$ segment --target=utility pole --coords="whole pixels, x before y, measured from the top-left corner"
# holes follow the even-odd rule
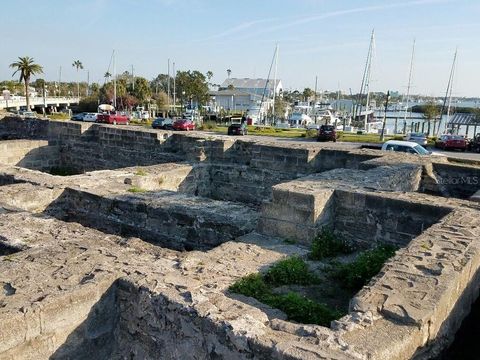
[[[173,104],[175,115],[176,113],[176,77],[175,62],[173,62]]]
[[[314,96],[314,104],[313,108],[314,114],[315,124],[317,124],[317,113],[315,109],[315,108],[317,101],[317,90],[318,76],[316,76],[315,79]]]
[[[384,141],[384,135],[386,122],[387,114],[387,110],[390,97],[390,94],[389,89],[387,92],[385,105],[383,122],[382,125],[382,129],[380,137],[380,141]]]
[[[112,54],[113,58],[113,78],[114,88],[113,101],[113,105],[115,109],[116,111],[117,109],[117,101],[116,96],[117,98],[116,91],[116,72],[115,55],[115,51],[114,49]]]
[[[88,98],[89,94],[89,70],[87,70],[87,82],[86,95]]]
[[[61,80],[62,72],[62,68],[60,65],[59,70],[59,97],[61,93]]]
[[[170,59],[168,59],[167,72],[168,72],[167,77],[167,113],[167,118],[170,111]]]
[[[134,92],[135,88],[135,83],[134,70],[133,63],[131,66],[132,85],[132,89]]]
[[[278,53],[279,47],[277,43],[276,47],[275,56],[274,79],[273,84],[273,98],[272,117],[272,123],[275,123],[275,104],[276,90],[277,84],[276,84],[278,60]]]

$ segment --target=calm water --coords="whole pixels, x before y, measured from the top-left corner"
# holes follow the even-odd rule
[[[397,131],[399,132],[403,131],[404,121],[404,112],[387,112],[387,117],[398,117],[397,126]],[[467,137],[472,138],[474,135],[474,127],[470,126],[469,129],[469,133],[465,134],[466,128],[465,126],[462,126],[459,133],[460,135],[467,135]],[[394,129],[395,125],[395,119],[388,118],[386,124],[386,128],[390,130],[390,134],[393,134]],[[440,134],[444,132],[447,116],[443,114],[440,124]],[[421,122],[421,119],[407,119],[406,123],[407,127],[407,132],[411,131],[410,127],[412,121],[417,122]],[[419,113],[409,113],[408,116],[419,118],[423,118],[423,114]],[[383,112],[379,112],[375,115],[380,122],[383,118],[384,114]],[[477,133],[480,133],[480,127],[477,127]],[[427,130],[427,123],[425,123],[425,133]],[[431,122],[431,128],[433,132],[433,122]],[[438,129],[438,122],[436,126]],[[421,124],[420,126],[420,132],[421,130]]]

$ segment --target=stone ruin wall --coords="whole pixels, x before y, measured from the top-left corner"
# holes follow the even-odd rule
[[[8,168],[0,176],[4,194],[0,201],[34,213],[21,212],[0,215],[1,239],[16,242],[22,233],[27,241],[18,253],[1,262],[4,294],[0,294],[0,317],[4,325],[0,331],[0,359],[131,358],[146,359],[162,358],[295,359],[323,358],[340,359],[384,359],[425,358],[433,348],[444,346],[478,293],[480,261],[478,206],[471,202],[419,194],[428,166],[447,176],[476,176],[479,167],[448,164],[393,165],[376,152],[309,148],[302,146],[278,146],[220,137],[188,135],[76,123],[18,121],[0,121],[0,133],[9,139],[34,138],[26,142],[0,142],[8,153],[18,147],[17,157],[1,161],[5,165],[19,165],[31,152],[46,151],[40,158],[84,170],[105,171],[63,178]],[[282,315],[250,300],[226,297],[225,291],[235,279],[268,266],[285,256],[285,250],[296,246],[283,244],[261,246],[230,240],[255,229],[256,219],[241,230],[241,224],[259,216],[257,231],[287,239],[296,236],[305,245],[322,225],[333,225],[335,230],[364,244],[385,240],[404,246],[373,281],[352,299],[350,313],[328,328],[282,321]],[[203,229],[215,235],[202,234],[207,243],[189,244],[188,248],[205,251],[176,252],[147,244],[128,236],[157,239],[163,234],[186,231],[176,242],[193,242],[195,232]],[[190,199],[214,206],[218,212],[244,218],[229,231],[215,213],[191,212]],[[125,192],[133,185],[156,191],[169,191],[170,203],[165,198]],[[469,191],[436,183],[437,189],[468,197]],[[162,219],[172,214],[167,207],[179,201],[182,205],[165,224]],[[167,236],[161,246],[182,249]],[[17,280],[18,271],[26,271],[32,279]],[[44,169],[39,163],[22,163],[33,169]],[[26,199],[35,191],[42,199]],[[147,176],[135,174],[144,165]],[[76,208],[80,211],[68,215],[68,208]],[[0,255],[11,256],[9,248]],[[233,206],[231,200],[244,204]]]

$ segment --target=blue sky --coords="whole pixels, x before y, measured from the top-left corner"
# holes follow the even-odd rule
[[[58,0],[0,0],[0,21],[3,31],[0,56],[0,79],[10,79],[12,72],[7,66],[19,56],[31,56],[44,67],[46,80],[58,79],[58,69],[62,65],[62,79],[74,81],[80,78],[86,81],[86,71],[77,74],[70,64],[78,58],[90,72],[90,80],[102,81],[110,60],[112,49],[117,51],[117,72],[124,72],[133,64],[135,73],[150,79],[160,73],[167,73],[167,58],[175,61],[177,70],[195,69],[204,72],[211,70],[214,74],[213,82],[220,83],[226,78],[226,69],[232,69],[232,77],[266,77],[274,51],[275,43],[279,44],[278,76],[286,89],[312,88],[318,75],[318,89],[359,91],[371,30],[376,29],[376,52],[371,87],[372,91],[398,90],[405,91],[412,43],[416,38],[416,54],[412,92],[427,95],[442,95],[445,91],[455,48],[459,49],[457,73],[453,90],[455,96],[480,96],[480,41],[480,0],[246,0],[240,1],[220,0]]]

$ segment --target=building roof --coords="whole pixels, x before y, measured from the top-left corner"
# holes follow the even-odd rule
[[[255,79],[245,78],[241,79],[235,78],[226,79],[220,86],[222,88],[228,88],[231,84],[234,88],[245,89],[264,89],[267,81],[267,79],[263,79],[259,78]],[[268,88],[273,89],[274,82],[271,78],[268,83]],[[280,82],[281,84],[281,79],[276,79],[275,83],[277,87]]]
[[[480,125],[480,120],[473,114],[459,113],[457,113],[450,119],[449,124],[454,125],[471,125],[475,126],[476,125]]]

